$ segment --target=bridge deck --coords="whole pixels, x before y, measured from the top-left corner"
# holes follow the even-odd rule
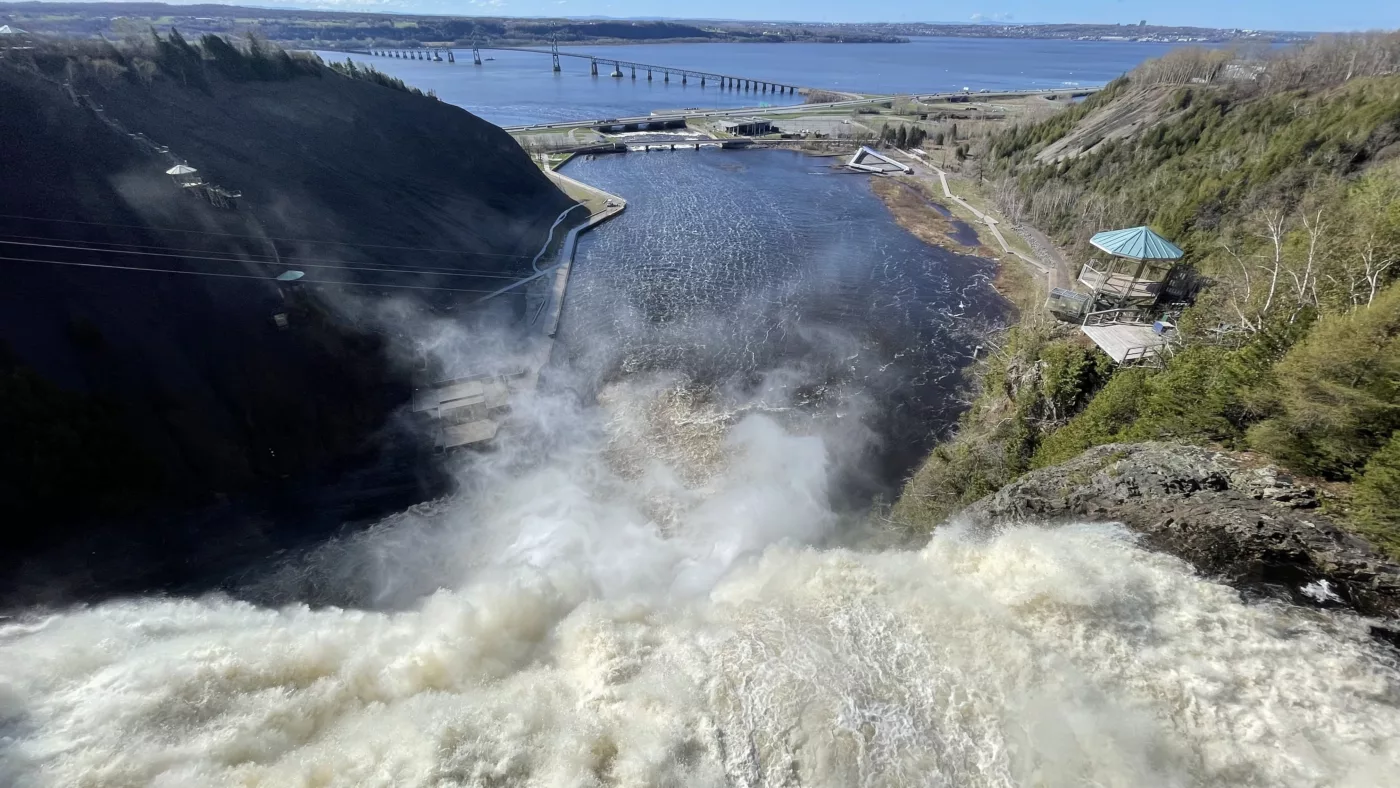
[[[665,73],[717,79],[724,79],[768,85],[799,90],[799,86],[767,79],[747,77],[730,74],[631,61],[613,57],[593,55],[585,53],[563,52],[554,53],[549,50],[523,47],[478,47],[482,50],[524,52],[548,55],[556,54],[560,57],[568,57],[587,60],[629,68],[648,69]]]

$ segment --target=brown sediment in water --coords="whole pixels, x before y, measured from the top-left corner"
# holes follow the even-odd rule
[[[898,224],[927,244],[941,247],[957,253],[973,255],[995,260],[1001,256],[980,240],[982,233],[978,232],[979,243],[974,246],[965,245],[955,239],[955,219],[944,216],[928,205],[930,198],[914,185],[893,177],[876,177],[871,180],[871,191],[882,200]]]
[[[926,243],[956,252],[1001,261],[1005,256],[984,242],[983,228],[973,224],[967,224],[978,235],[979,245],[970,246],[959,243],[954,237],[957,218],[944,216],[928,204],[937,199],[917,181],[892,177],[876,177],[871,180],[872,191],[884,202],[898,224]],[[1033,312],[1045,298],[1045,293],[1035,278],[1023,265],[998,265],[992,288],[1012,306],[1018,315]]]

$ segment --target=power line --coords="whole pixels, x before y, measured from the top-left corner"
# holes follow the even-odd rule
[[[45,248],[112,254],[213,261],[217,262],[246,263],[261,265],[278,265],[270,260],[250,260],[238,258],[128,250],[105,249],[78,245],[60,245],[6,240],[0,239],[0,245],[6,245]],[[326,265],[310,263],[298,263],[296,267],[328,268],[346,270],[359,270],[386,273],[418,274],[434,276],[455,276],[475,278],[491,278],[516,279],[521,277],[501,274],[484,275],[467,273],[455,273],[397,268],[379,268],[344,265]]]
[[[75,224],[156,231],[243,238],[268,241],[283,241],[291,243],[303,243],[410,251],[419,251],[478,256],[529,259],[533,255],[476,252],[454,249],[440,249],[420,247],[369,244],[262,236],[194,230],[110,223],[4,214],[0,214],[0,218],[32,221]]]
[[[23,262],[65,266],[173,274],[205,276],[209,277],[251,279],[266,282],[276,282],[272,277],[241,274],[127,266],[27,258],[20,258],[0,256],[0,262]],[[344,281],[303,280],[296,280],[302,284],[317,284],[402,289],[426,290],[471,293],[494,293],[499,291],[491,290],[435,287],[431,286],[386,284]]]
[[[219,256],[228,254],[204,249],[147,244],[101,241],[87,241],[68,238],[0,233],[0,243],[5,243],[4,239],[16,239],[34,241],[54,241],[84,245],[96,251],[127,252],[127,249],[106,249],[100,247],[132,247],[136,249],[148,249],[185,252],[193,252]],[[232,261],[278,264],[288,260],[308,264],[317,263],[340,264],[340,261],[322,258],[309,258],[286,255],[271,255],[247,251],[242,257],[225,257]],[[478,273],[483,276],[498,276],[504,278],[515,278],[516,274],[503,274],[497,269],[473,269],[426,266],[415,266],[414,271],[436,272],[457,274]],[[390,264],[366,263],[360,262],[355,265],[371,266],[362,270],[384,270],[389,271],[404,270]]]

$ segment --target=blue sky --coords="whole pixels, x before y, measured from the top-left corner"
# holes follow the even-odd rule
[[[709,18],[827,22],[890,21],[966,22],[971,21],[1134,23],[1144,19],[1153,24],[1234,27],[1276,30],[1355,30],[1400,28],[1400,0],[1153,0],[969,0],[965,3],[936,3],[907,0],[707,0],[701,5]],[[656,0],[266,0],[262,2],[243,1],[242,5],[464,15],[649,17],[686,15],[682,4],[674,9]],[[180,3],[210,0],[175,0]]]

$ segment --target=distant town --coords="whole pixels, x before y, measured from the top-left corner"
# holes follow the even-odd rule
[[[1144,20],[1136,24],[1001,24],[981,23],[963,24],[905,23],[867,26],[873,31],[905,37],[922,36],[1089,40],[1102,41],[1130,41],[1176,43],[1217,43],[1234,41],[1293,42],[1309,40],[1315,35],[1307,32],[1269,31],[1235,28],[1214,28],[1152,25]]]
[[[871,23],[866,24],[647,19],[539,19],[391,14],[275,9],[218,5],[172,5],[161,3],[0,3],[0,23],[29,33],[72,38],[118,38],[148,34],[151,28],[176,28],[187,34],[240,34],[253,30],[270,40],[295,47],[342,49],[400,46],[536,45],[556,40],[562,45],[681,42],[902,43],[919,36],[1209,43],[1238,41],[1295,42],[1313,37],[1307,33],[1151,25],[1144,20],[1137,24]]]

